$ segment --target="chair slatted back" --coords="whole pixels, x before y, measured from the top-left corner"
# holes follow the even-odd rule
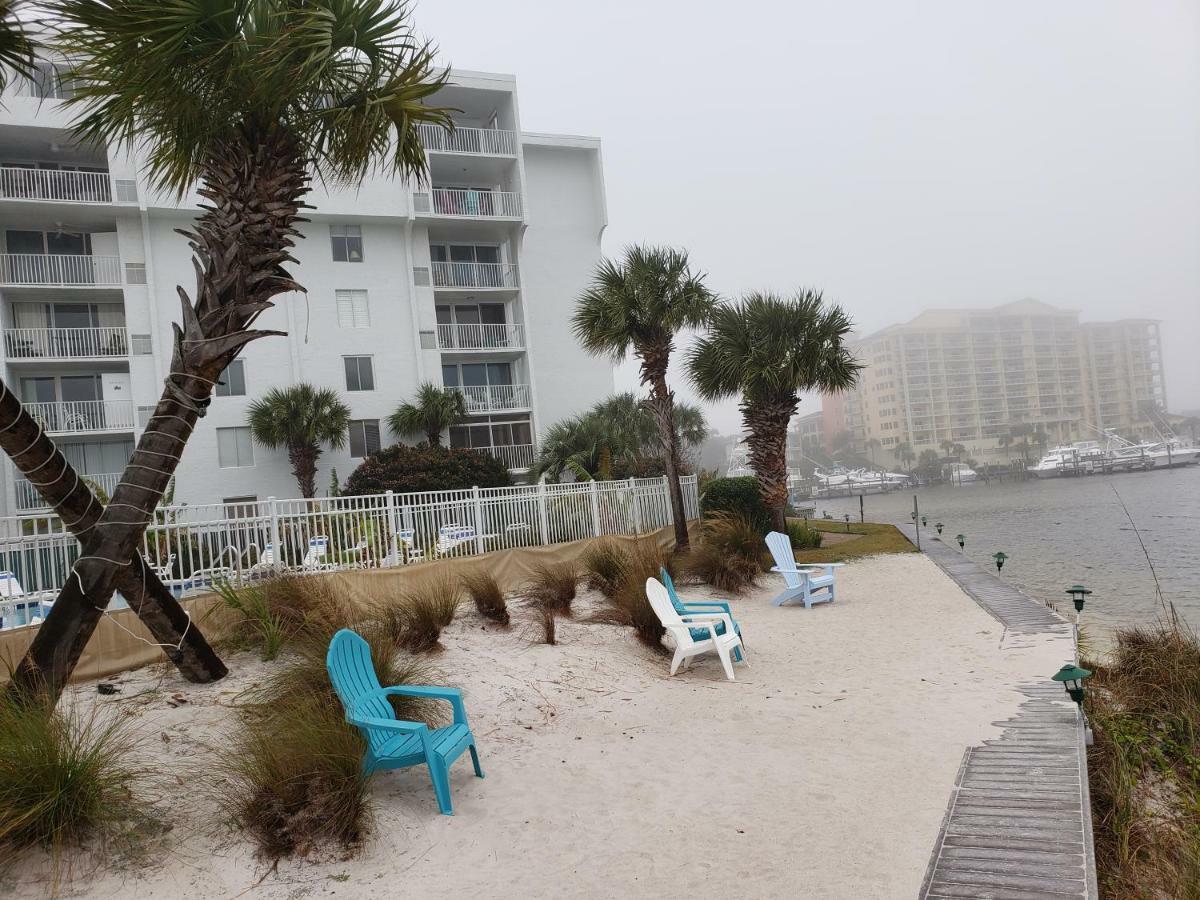
[[[333,687],[347,712],[355,710],[358,715],[373,718],[396,720],[394,709],[385,697],[377,697],[356,705],[363,695],[381,688],[371,657],[370,647],[362,637],[351,629],[341,629],[334,635],[327,652],[327,667]],[[378,730],[369,730],[366,737],[373,747],[387,738],[388,733]]]
[[[682,602],[678,596],[670,574],[664,567],[660,567],[660,575],[662,583],[666,590],[670,601],[676,612],[681,615],[686,612]]]
[[[653,610],[664,627],[670,628],[674,626],[678,626],[675,631],[676,639],[688,642],[692,642],[690,631],[672,604],[670,598],[664,585],[655,578],[651,577],[646,580],[646,588],[647,598]]]
[[[790,539],[787,535],[777,532],[770,532],[765,539],[777,567],[782,570],[781,574],[789,588],[799,588],[803,583],[803,576],[795,572],[797,565]]]

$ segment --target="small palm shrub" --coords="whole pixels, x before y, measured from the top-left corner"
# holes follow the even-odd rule
[[[510,617],[504,593],[493,574],[482,570],[476,570],[463,575],[461,579],[463,588],[471,598],[480,615],[503,626],[510,625]]]
[[[764,546],[761,532],[755,523],[741,515],[717,512],[701,522],[699,541],[694,544],[686,561],[686,568],[689,575],[723,591],[735,593],[754,585],[763,570],[763,558]]]
[[[702,520],[721,513],[739,515],[751,523],[763,535],[769,530],[770,515],[763,501],[757,478],[753,476],[716,479],[708,484],[699,498],[699,504]]]
[[[129,762],[137,744],[127,719],[97,713],[87,714],[57,710],[49,700],[31,699],[20,703],[9,697],[0,697],[0,864],[4,864],[31,848],[40,847],[56,852],[66,847],[118,834],[126,824],[141,816],[141,807],[132,790],[142,772]]]
[[[402,594],[397,613],[399,623],[396,636],[400,646],[412,652],[428,652],[438,648],[441,631],[453,621],[461,600],[460,585],[447,574],[427,579]]]
[[[611,594],[606,595],[606,605],[592,617],[593,621],[633,628],[639,640],[647,646],[659,650],[663,649],[662,641],[665,630],[646,597],[645,584],[649,577],[659,578],[662,566],[672,571],[672,559],[653,539],[642,539],[624,545],[620,560],[620,568]]]
[[[803,522],[789,519],[787,523],[787,533],[794,550],[820,549],[824,535],[819,530],[810,526]]]
[[[255,650],[266,660],[272,660],[297,637],[311,633],[330,634],[355,618],[352,601],[325,578],[286,576],[238,587],[226,582],[217,586],[222,605],[215,608],[231,617],[230,626],[224,630],[223,645],[232,650]]]
[[[582,562],[587,588],[598,591],[607,597],[611,597],[619,587],[623,566],[623,552],[619,544],[611,538],[605,538],[591,544],[582,556]]]
[[[533,574],[525,586],[523,592],[529,602],[539,608],[550,609],[559,614],[570,614],[572,601],[576,598],[578,579],[578,573],[573,563],[538,564],[535,568]]]

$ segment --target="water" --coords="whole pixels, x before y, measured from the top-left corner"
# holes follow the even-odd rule
[[[966,555],[993,568],[992,554],[1000,550],[1008,555],[1002,574],[1026,591],[1067,611],[1071,601],[1062,591],[1078,582],[1093,590],[1082,620],[1090,633],[1102,641],[1117,627],[1153,623],[1164,611],[1146,555],[1151,559],[1163,596],[1193,628],[1200,630],[1200,465],[1176,469],[1118,475],[967,484],[961,487],[943,485],[864,497],[866,521],[909,521],[914,494],[929,524],[921,536],[937,537],[934,522],[944,522],[943,539],[953,544],[955,534],[964,533]],[[815,501],[818,511],[858,518],[859,500],[855,497]],[[1147,549],[1145,554],[1120,502],[1124,503]]]

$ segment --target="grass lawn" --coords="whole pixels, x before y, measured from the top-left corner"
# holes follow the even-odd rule
[[[829,544],[821,549],[798,551],[796,557],[798,563],[842,562],[860,557],[879,554],[917,552],[915,547],[894,525],[850,522],[849,534],[858,536],[852,539]],[[808,525],[826,533],[846,535],[847,527],[845,521],[815,519],[808,519]]]

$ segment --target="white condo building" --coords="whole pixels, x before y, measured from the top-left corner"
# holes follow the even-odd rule
[[[334,468],[342,481],[369,452],[400,439],[387,429],[386,418],[426,380],[462,390],[471,418],[450,431],[450,444],[485,449],[521,474],[534,460],[538,432],[613,392],[612,365],[581,353],[568,325],[574,299],[591,277],[607,220],[599,139],[521,132],[514,77],[458,71],[432,103],[456,109],[454,133],[423,127],[431,180],[423,186],[376,176],[354,190],[329,191],[315,184],[294,271],[308,293],[283,295],[257,325],[289,334],[252,342],[230,369],[187,448],[177,473],[175,502],[210,503],[295,496],[298,491],[285,455],[254,444],[246,424],[248,406],[272,388],[303,382],[337,388],[354,414],[346,449],[324,452],[317,483],[322,493]],[[136,160],[110,148],[74,144],[62,98],[71,89],[46,62],[37,80],[10,85],[0,110],[0,312],[0,359],[5,383],[30,407],[79,471],[111,491],[161,391],[172,351],[171,323],[179,318],[178,284],[194,297],[195,280],[187,241],[174,230],[188,226],[198,198],[168,196],[148,189]],[[35,513],[42,502],[6,458],[0,513]]]

